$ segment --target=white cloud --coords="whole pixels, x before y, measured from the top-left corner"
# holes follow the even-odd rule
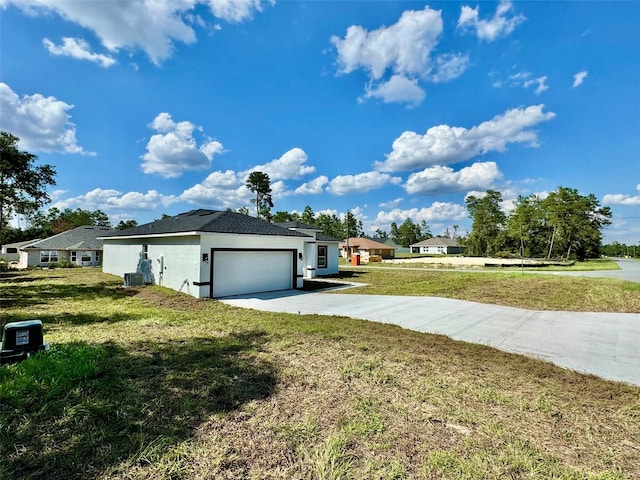
[[[526,89],[533,85],[537,85],[537,87],[534,92],[538,95],[548,89],[548,87],[546,84],[547,76],[543,76],[538,78],[530,80],[524,82],[523,85]]]
[[[193,135],[194,130],[203,130],[189,121],[174,122],[169,114],[164,112],[157,115],[149,127],[159,132],[151,137],[147,145],[147,152],[141,157],[143,161],[142,166],[143,171],[148,174],[158,174],[165,178],[172,178],[179,177],[185,170],[201,170],[209,167],[214,155],[223,153],[224,149],[221,143],[208,137],[199,147]]]
[[[392,69],[395,73],[406,74],[419,74],[425,71],[428,65],[429,56],[436,45],[443,29],[443,24],[440,11],[432,10],[427,6],[421,11],[405,11],[397,23],[389,27],[383,27],[369,32],[364,27],[352,25],[348,28],[344,40],[336,36],[331,37],[331,42],[336,48],[338,52],[338,60],[341,72],[349,73],[361,67],[368,72],[372,78],[377,79],[381,78],[387,69]]]
[[[473,164],[458,171],[454,171],[452,168],[444,166],[437,166],[429,167],[420,172],[414,173],[410,175],[404,187],[408,194],[436,194],[466,191],[472,189],[489,189],[494,182],[502,177],[497,165],[495,162],[480,162]]]
[[[393,200],[387,202],[383,202],[378,205],[379,207],[384,208],[390,208],[397,207],[404,199],[400,197]]]
[[[519,72],[508,76],[507,80],[497,80],[493,82],[493,87],[500,88],[504,86],[511,87],[522,87],[527,89],[532,86],[538,86],[533,92],[538,95],[545,91],[549,88],[546,82],[548,78],[546,75],[535,78],[532,78],[532,72]],[[492,72],[489,76],[495,76],[497,72]]]
[[[85,40],[67,37],[64,37],[62,45],[56,45],[48,39],[43,39],[43,43],[49,52],[54,55],[69,56],[78,59],[88,60],[89,61],[100,64],[102,67],[106,68],[116,63],[115,59],[110,56],[91,52],[89,45]]]
[[[399,184],[402,180],[398,177],[392,177],[389,173],[371,172],[368,172],[355,175],[341,175],[336,177],[330,181],[327,191],[336,195],[343,195],[353,193],[360,193],[375,189],[380,188],[388,184]]]
[[[403,132],[393,143],[393,149],[384,162],[376,162],[375,170],[391,172],[414,169],[432,165],[444,165],[464,161],[489,152],[503,152],[509,143],[523,143],[533,147],[537,146],[537,133],[529,128],[555,117],[555,112],[543,113],[544,104],[525,108],[513,109],[469,129],[442,125],[430,128],[424,135],[409,131]]]
[[[405,102],[413,105],[417,105],[421,103],[425,96],[425,92],[418,84],[417,78],[412,80],[402,75],[395,75],[388,81],[375,84],[371,82],[366,86],[365,91],[364,98],[378,98],[384,101],[384,103],[401,102]]]
[[[640,205],[640,195],[636,195],[634,196],[626,194],[606,194],[603,198],[603,204],[614,205]],[[640,183],[636,187],[636,191],[640,192]]]
[[[587,77],[589,72],[585,70],[578,73],[574,75],[574,81],[572,87],[573,88],[575,88],[581,85]]]
[[[444,54],[435,58],[431,68],[425,77],[435,83],[443,83],[454,79],[460,76],[467,69],[469,62],[469,58],[467,55],[457,54]]]
[[[209,6],[212,12],[216,17],[229,22],[238,23],[252,18],[255,11],[262,12],[262,0],[208,0]],[[273,4],[276,1],[272,0],[267,3]]]
[[[144,0],[120,2],[110,1],[39,0],[3,0],[5,5],[11,3],[31,15],[55,13],[67,21],[77,24],[95,33],[105,47],[113,54],[124,48],[144,50],[154,64],[159,64],[172,55],[176,43],[192,44],[197,41],[195,32],[190,23],[200,23],[193,20],[193,11],[200,4],[208,5],[215,16],[226,21],[237,22],[251,18],[253,12],[261,10],[262,2],[255,0]]]
[[[306,153],[300,148],[295,147],[288,151],[279,158],[263,165],[258,165],[245,172],[246,176],[253,171],[260,171],[269,175],[271,181],[285,179],[297,179],[304,175],[315,172],[316,168],[306,164],[308,158]]]
[[[295,192],[297,194],[320,194],[323,192],[323,188],[328,182],[328,177],[323,175],[305,183],[296,189]]]
[[[171,195],[164,195],[154,190],[150,190],[146,193],[134,192],[123,193],[117,190],[96,188],[82,195],[56,201],[52,206],[59,209],[72,208],[80,208],[90,210],[94,210],[98,209],[103,210],[123,209],[136,210],[154,210],[161,205],[166,207],[178,201],[178,197]]]
[[[383,225],[388,225],[393,222],[404,222],[407,218],[411,218],[415,222],[422,222],[423,220],[427,222],[447,220],[462,220],[468,217],[468,210],[463,206],[458,204],[447,202],[434,202],[430,207],[407,209],[393,209],[390,211],[380,211],[377,215],[374,224]]]
[[[0,129],[7,131],[20,138],[20,147],[30,152],[54,152],[93,155],[96,153],[86,151],[77,143],[75,124],[70,121],[71,116],[67,112],[74,107],[52,96],[46,97],[40,94],[18,96],[7,84],[0,82]]]
[[[250,206],[252,201],[253,195],[245,186],[245,178],[240,176],[230,169],[224,172],[220,171],[214,172],[207,176],[204,181],[186,190],[181,194],[180,199],[200,206],[223,209],[230,208],[236,208],[244,206]]]
[[[479,17],[479,7],[471,8],[467,6],[462,6],[460,16],[458,22],[458,28],[465,30],[474,30],[479,39],[491,42],[497,39],[508,35],[521,23],[527,19],[521,14],[509,16],[513,8],[513,3],[509,0],[502,0],[499,4],[493,18],[489,20],[481,20]]]
[[[281,157],[263,165],[258,165],[250,169],[238,172],[230,170],[211,172],[204,181],[191,187],[183,192],[180,198],[185,201],[209,208],[238,208],[244,206],[252,207],[255,196],[246,187],[246,180],[249,174],[254,171],[261,171],[269,175],[271,183],[272,196],[274,200],[295,193],[312,193],[298,191],[301,187],[293,193],[289,191],[284,180],[291,179],[297,179],[301,176],[315,171],[315,167],[306,165],[307,157],[306,153],[300,148],[294,148],[284,153]],[[322,180],[316,179],[308,184],[321,183]],[[324,184],[328,179],[324,177]]]
[[[415,105],[424,99],[424,92],[418,83],[419,79],[437,82],[450,80],[462,74],[469,62],[466,56],[449,54],[441,55],[434,60],[432,55],[438,43],[443,30],[441,11],[427,7],[419,11],[408,10],[404,12],[395,24],[370,31],[361,26],[353,25],[348,28],[344,37],[332,36],[330,41],[337,51],[338,72],[347,74],[361,68],[370,79],[365,94],[361,99],[372,98],[380,98],[386,102],[407,102]]]

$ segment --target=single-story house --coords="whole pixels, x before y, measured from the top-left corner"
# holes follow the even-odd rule
[[[446,237],[432,237],[432,238],[410,245],[411,251],[413,253],[438,254],[462,254],[464,247],[458,244],[457,239],[453,239]]]
[[[80,266],[99,266],[102,261],[102,241],[98,238],[114,231],[110,228],[98,226],[82,226],[52,236],[41,240],[31,241],[19,248],[18,268],[24,268],[33,266],[46,267],[56,263],[65,262]]]
[[[242,294],[301,288],[305,278],[313,278],[318,274],[338,273],[337,258],[331,258],[337,251],[337,239],[329,240],[294,226],[287,228],[240,213],[199,209],[113,233],[103,238],[104,246],[103,272],[127,278],[127,274],[138,273],[144,274],[144,283],[157,284],[201,298],[214,298]]]
[[[379,256],[384,259],[390,259],[395,257],[395,247],[390,246],[371,239],[358,237],[352,237],[340,243],[341,255],[345,258],[350,258],[354,255],[360,255],[361,263],[368,263],[371,256]]]
[[[18,242],[2,245],[0,249],[0,257],[7,262],[18,262],[20,258],[20,251],[22,247],[37,241],[41,239],[37,239],[35,240],[31,240]]]
[[[410,253],[411,251],[410,247],[404,247],[398,244],[391,238],[383,238],[385,239],[380,239],[379,241],[384,244],[395,248],[395,254],[402,253]]]

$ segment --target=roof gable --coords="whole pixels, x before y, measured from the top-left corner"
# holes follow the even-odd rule
[[[16,248],[20,249],[23,247],[27,246],[43,239],[34,239],[30,240],[11,243],[2,245],[2,249],[11,248]]]
[[[369,249],[394,250],[396,247],[391,246],[378,242],[374,240],[362,237],[353,237],[345,241],[340,244],[342,248],[346,247],[348,241],[348,243],[350,248]]]
[[[152,236],[192,232],[209,233],[224,233],[307,237],[308,235],[281,227],[267,221],[235,212],[200,209],[184,213],[171,217],[167,217],[142,225],[112,233],[108,238],[127,236]]]

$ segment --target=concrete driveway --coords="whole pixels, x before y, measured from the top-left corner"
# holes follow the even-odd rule
[[[506,351],[532,356],[566,368],[640,386],[640,314],[562,312],[558,311],[536,311],[435,297],[352,295],[346,295],[290,290],[225,298],[220,301],[230,305],[266,311],[344,316],[397,325],[420,332],[443,334],[455,339],[491,346]]]

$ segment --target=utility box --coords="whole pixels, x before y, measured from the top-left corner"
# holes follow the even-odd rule
[[[25,321],[8,323],[4,326],[2,341],[2,347],[0,351],[0,362],[1,364],[18,362],[27,359],[30,355],[39,351],[48,349],[48,345],[43,340],[43,329],[41,320],[29,320]]]

